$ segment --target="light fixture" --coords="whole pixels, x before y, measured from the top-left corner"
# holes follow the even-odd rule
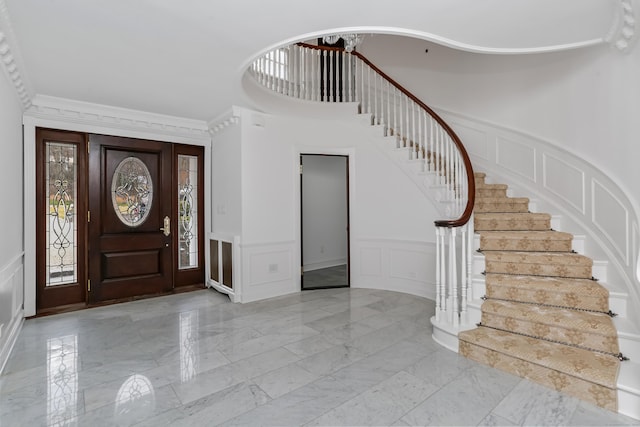
[[[328,35],[323,37],[323,42],[330,44],[334,44],[340,39],[344,39],[344,47],[346,52],[352,52],[355,47],[361,43],[363,39],[363,35],[358,34],[354,33],[348,33],[344,34],[338,34]]]

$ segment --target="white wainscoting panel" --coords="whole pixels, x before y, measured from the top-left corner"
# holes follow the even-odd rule
[[[0,374],[1,374],[15,342],[24,320],[23,309],[23,267],[24,257],[21,253],[9,263],[0,269]]]
[[[617,251],[620,256],[624,259],[627,265],[629,262],[629,237],[630,231],[629,212],[622,202],[617,198],[615,194],[595,178],[592,181],[592,221],[608,239],[610,243]]]
[[[585,184],[585,172],[577,167],[555,156],[548,153],[543,153],[543,187],[569,203],[579,212],[584,215],[586,211],[586,206],[585,197],[586,193]]]
[[[436,250],[435,243],[403,240],[368,238],[352,239],[356,252],[360,257],[360,268],[352,271],[351,286],[355,288],[371,288],[402,292],[424,297],[435,300],[435,256]]]
[[[532,181],[536,183],[536,149],[524,143],[498,136],[496,139],[496,163],[512,172]]]
[[[358,252],[360,255],[360,275],[365,276],[382,276],[382,248],[378,247],[366,247],[360,247]]]
[[[243,244],[241,249],[242,255],[242,277],[243,277],[241,302],[244,303],[288,294],[300,291],[300,283],[299,274],[300,266],[293,266],[295,251],[295,241],[285,242],[262,243],[256,244]]]
[[[635,262],[636,274],[636,278],[639,283],[640,281],[640,228],[637,222],[634,222],[633,227],[633,248],[632,263]]]

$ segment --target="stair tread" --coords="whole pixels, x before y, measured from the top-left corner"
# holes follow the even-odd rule
[[[485,279],[487,297],[520,302],[531,303],[562,307],[569,307],[606,312],[609,311],[609,291],[599,282],[589,279],[563,278],[557,277],[487,273]]]
[[[502,353],[512,357],[552,369],[574,377],[581,378],[590,382],[612,389],[616,389],[616,380],[620,365],[619,360],[612,356],[565,345],[522,336],[515,334],[483,327],[465,331],[459,333],[459,339],[466,342]]]
[[[566,308],[551,307],[507,301],[487,300],[482,307],[483,311],[506,317],[515,318],[546,325],[552,326],[557,325],[566,329],[586,330],[589,334],[603,335],[616,337],[617,333],[611,317],[604,313],[591,312],[585,311],[578,311]]]
[[[485,196],[485,197],[476,195],[475,200],[477,202],[479,201],[487,203],[503,203],[507,201],[510,202],[518,202],[522,203],[531,201],[530,199],[525,197],[501,197]]]
[[[598,282],[590,279],[549,277],[545,276],[513,275],[494,273],[486,273],[486,283],[492,286],[516,286],[522,288],[526,287],[538,290],[552,290],[555,292],[576,292],[594,294],[605,297],[609,296],[608,290]]]
[[[475,213],[476,218],[488,219],[505,220],[511,219],[520,220],[523,218],[529,217],[543,219],[551,219],[551,215],[547,213],[521,212],[509,213],[511,212],[484,212],[480,213]]]
[[[509,186],[505,184],[496,184],[480,183],[476,186],[476,190],[480,189],[489,190],[506,190]]]
[[[552,230],[534,230],[530,231],[520,230],[516,230],[512,231],[508,230],[501,231],[491,230],[481,230],[477,232],[484,238],[495,239],[503,238],[512,239],[520,239],[527,238],[533,240],[543,240],[547,239],[558,240],[571,240],[575,237],[570,233],[563,232]]]
[[[588,266],[593,266],[593,260],[586,256],[575,253],[551,252],[535,252],[513,251],[487,251],[485,254],[485,262],[489,261],[496,262],[507,262],[523,264],[539,264],[541,263],[549,265]]]

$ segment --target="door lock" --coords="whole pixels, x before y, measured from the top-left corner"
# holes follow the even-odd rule
[[[165,216],[164,219],[164,225],[161,229],[160,227],[160,231],[164,231],[163,232],[165,236],[169,236],[170,234],[170,220],[169,216]]]

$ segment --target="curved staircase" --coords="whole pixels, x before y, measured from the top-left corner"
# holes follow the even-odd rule
[[[476,190],[475,230],[480,236],[480,249],[485,259],[485,278],[486,294],[481,309],[481,321],[478,328],[459,332],[459,352],[472,359],[515,374],[577,397],[613,411],[618,411],[617,388],[618,375],[623,357],[620,352],[617,333],[609,308],[608,291],[592,277],[593,260],[572,250],[572,235],[551,230],[551,215],[544,213],[532,213],[528,211],[528,198],[507,198],[507,186],[502,184],[485,184],[485,174],[476,173]]]
[[[621,350],[635,357],[640,355],[640,334],[636,325],[626,319],[626,295],[613,289],[611,293],[593,277],[594,269],[602,276],[603,264],[575,252],[573,248],[581,250],[582,242],[571,234],[553,230],[556,219],[549,214],[529,212],[530,199],[523,197],[508,197],[508,185],[486,183],[484,173],[474,174],[466,150],[453,130],[431,109],[357,52],[300,43],[273,51],[255,61],[249,72],[256,84],[269,92],[305,103],[348,104],[356,105],[367,126],[373,126],[381,144],[400,154],[389,157],[401,167],[428,196],[439,202],[446,220],[436,221],[436,311],[432,319],[433,337],[437,342],[472,359],[534,381],[611,410],[640,419],[640,363],[624,360]],[[274,73],[274,57],[287,58],[286,71]],[[609,300],[624,315],[614,321],[609,306]],[[480,258],[485,265],[482,279],[477,277]],[[471,257],[475,241],[480,254]]]

